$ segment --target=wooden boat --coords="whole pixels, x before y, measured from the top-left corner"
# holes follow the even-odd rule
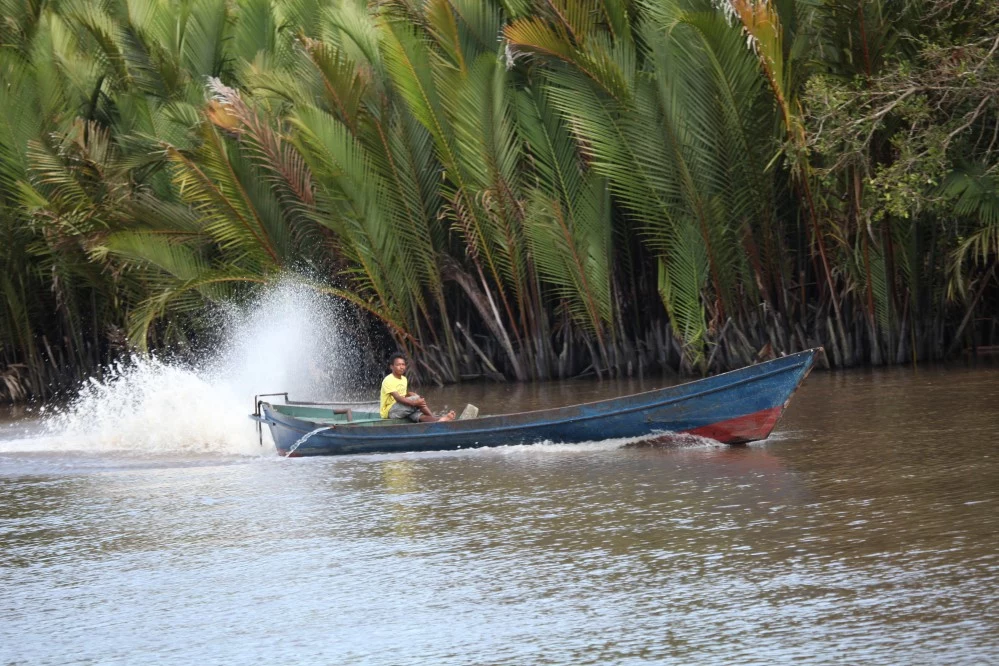
[[[434,423],[412,423],[402,420],[381,419],[373,402],[369,412],[341,405],[289,401],[286,393],[255,397],[254,419],[269,426],[278,452],[283,455],[304,456],[386,452],[432,451],[533,443],[544,441],[568,443],[619,438],[653,438],[670,433],[690,433],[733,445],[768,438],[796,389],[811,370],[821,347],[676,386],[605,400],[551,409]],[[260,398],[277,395],[284,396],[285,404],[273,404]]]

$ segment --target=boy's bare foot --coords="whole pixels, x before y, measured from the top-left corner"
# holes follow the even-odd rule
[[[438,419],[439,422],[453,421],[456,417],[456,413],[452,410]]]

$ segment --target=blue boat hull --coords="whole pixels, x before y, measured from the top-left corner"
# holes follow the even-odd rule
[[[709,437],[723,443],[743,443],[767,438],[778,421],[791,396],[811,369],[819,349],[814,349],[681,385],[619,398],[559,408],[441,423],[367,425],[341,424],[321,429],[317,423],[283,414],[264,402],[258,420],[269,425],[278,453],[302,456],[387,452],[433,451],[521,444],[547,441],[568,443],[620,438],[651,438],[667,433],[689,433]]]

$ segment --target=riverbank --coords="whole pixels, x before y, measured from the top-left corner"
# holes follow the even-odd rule
[[[466,9],[411,2],[317,4],[276,0],[204,0],[179,13],[166,1],[137,12],[127,0],[108,0],[89,13],[55,1],[42,0],[0,22],[6,58],[0,73],[0,216],[0,398],[46,398],[132,350],[186,350],[216,337],[215,312],[254,301],[288,279],[332,302],[374,368],[396,347],[417,358],[411,378],[444,385],[474,376],[522,381],[639,375],[669,371],[688,376],[740,367],[758,357],[824,346],[834,368],[950,359],[967,347],[999,345],[999,235],[996,228],[999,72],[995,57],[999,7],[994,0],[917,0],[893,16],[866,0],[846,12],[833,0],[788,5],[729,0],[617,4],[599,11],[553,12],[549,4],[468,0]]]

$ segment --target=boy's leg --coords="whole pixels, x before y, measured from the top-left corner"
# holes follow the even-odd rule
[[[421,415],[420,421],[423,422],[451,421],[455,419],[455,413],[453,410],[438,418],[432,414],[426,415],[428,414]]]
[[[393,419],[402,419],[414,422],[419,422],[423,416],[417,408],[408,406],[397,402],[398,403],[393,404],[388,413],[388,418]]]
[[[418,408],[422,415],[432,417],[433,413],[425,403]],[[414,393],[408,397],[414,398],[418,398],[422,397]],[[426,421],[428,420],[421,417],[420,421]]]

